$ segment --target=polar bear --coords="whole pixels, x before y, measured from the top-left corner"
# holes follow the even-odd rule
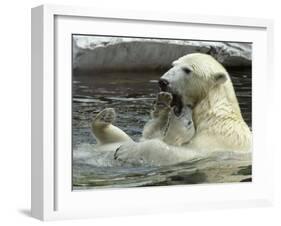
[[[146,140],[139,142],[126,141],[117,149],[114,155],[115,159],[125,162],[137,163],[144,162],[156,163],[160,165],[171,164],[189,160],[191,156],[219,151],[241,151],[246,152],[251,151],[252,141],[251,131],[243,119],[230,77],[224,67],[211,56],[206,54],[198,53],[193,53],[182,57],[172,63],[173,67],[169,70],[160,78],[159,83],[161,91],[171,93],[173,98],[170,106],[176,108],[176,114],[181,114],[182,110],[187,106],[191,106],[192,110],[192,117],[196,131],[194,136],[191,141],[178,147],[173,146],[166,144],[163,140],[157,139]]]
[[[155,102],[153,111],[151,113],[151,120],[147,122],[144,128],[143,133],[142,140],[151,139],[159,139],[170,145],[177,145],[179,146],[185,143],[189,142],[195,133],[195,129],[193,124],[192,115],[192,111],[187,105],[178,116],[175,112],[175,107],[171,107],[170,105],[172,101],[172,94],[165,92],[160,92],[157,96],[157,98]],[[98,114],[92,121],[91,127],[92,133],[96,139],[98,146],[102,146],[112,144],[128,142],[132,142],[133,141],[127,134],[117,127],[113,125],[116,118],[116,114],[114,108],[106,108]]]
[[[250,151],[252,140],[251,133],[249,128],[243,119],[231,80],[225,68],[210,55],[197,53],[184,56],[173,62],[173,67],[161,77],[159,82],[161,90],[171,92],[181,103],[184,106],[188,104],[192,106],[193,110],[193,118],[196,129],[196,135],[188,145],[189,148],[199,149],[207,151],[228,150]]]

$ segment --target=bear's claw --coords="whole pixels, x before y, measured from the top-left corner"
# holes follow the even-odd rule
[[[157,95],[153,110],[151,113],[152,117],[159,117],[161,115],[165,115],[170,111],[171,107],[172,100],[173,98],[172,94],[171,94],[167,92],[161,92]]]
[[[118,154],[117,153],[120,148],[120,147],[116,149],[114,153],[114,160],[117,160],[118,156]]]
[[[156,104],[159,105],[159,104],[162,105],[162,104],[166,106],[170,106],[171,103],[173,98],[171,93],[165,92],[160,92],[157,97]]]
[[[97,117],[93,120],[95,121],[102,122],[107,124],[111,124],[115,121],[116,115],[115,110],[112,108],[107,108],[103,110],[96,116]]]

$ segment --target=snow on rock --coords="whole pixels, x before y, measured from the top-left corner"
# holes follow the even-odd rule
[[[128,70],[132,69],[137,70],[147,70],[164,69],[170,67],[172,62],[182,56],[191,53],[198,52],[211,54],[214,57],[225,66],[251,66],[251,59],[252,45],[247,43],[214,42],[200,41],[175,40],[153,39],[129,38],[104,37],[84,36],[79,36],[75,35],[73,42],[73,65],[75,69],[96,70],[106,71],[115,70]]]

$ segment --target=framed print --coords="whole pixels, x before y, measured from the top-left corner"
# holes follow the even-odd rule
[[[272,201],[272,179],[268,176],[272,170],[272,151],[269,147],[268,137],[267,112],[271,103],[269,99],[272,81],[272,21],[261,19],[144,13],[138,12],[122,12],[74,7],[46,5],[32,9],[32,216],[45,220],[180,211],[195,209],[236,207],[270,205]]]

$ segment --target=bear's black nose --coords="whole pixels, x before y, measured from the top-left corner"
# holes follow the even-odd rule
[[[166,79],[159,79],[159,83],[158,81],[159,85],[159,86],[161,90],[162,91],[167,91],[167,87],[169,83]]]

